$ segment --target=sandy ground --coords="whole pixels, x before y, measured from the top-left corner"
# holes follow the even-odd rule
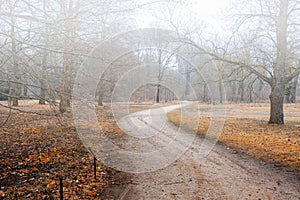
[[[208,156],[201,160],[198,152],[203,140],[196,136],[193,142],[181,157],[166,167],[153,172],[143,173],[120,173],[124,177],[121,182],[111,185],[103,195],[102,199],[296,199],[300,199],[300,174],[290,169],[266,163],[219,144],[216,144]],[[145,143],[139,144],[128,142],[123,148],[132,148],[138,151],[142,146],[144,151],[151,151],[158,149],[172,141],[176,135],[177,127],[166,121],[164,108],[159,108],[154,111],[144,111],[132,114],[126,117],[121,126],[126,129],[126,120],[128,124],[127,128],[130,129],[132,121],[139,126],[138,131],[143,133],[143,136],[151,136],[155,130],[158,131],[154,138],[149,140]],[[187,147],[192,135],[188,133],[184,133],[180,139],[176,141],[169,154],[174,155]],[[143,165],[143,160],[129,159],[132,165],[140,166]],[[169,158],[167,153],[161,158],[157,160],[158,164]],[[173,105],[168,111],[175,108]]]

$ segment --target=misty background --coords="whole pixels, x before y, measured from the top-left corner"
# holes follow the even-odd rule
[[[40,104],[48,103],[61,112],[67,111],[72,99],[72,88],[77,71],[90,52],[102,42],[124,32],[142,28],[158,28],[170,30],[178,33],[178,42],[182,45],[191,45],[199,50],[196,54],[208,55],[215,64],[218,70],[218,75],[220,102],[250,103],[271,102],[271,112],[278,114],[269,120],[275,123],[283,123],[283,103],[295,103],[300,94],[298,87],[300,68],[300,2],[296,0],[267,0],[213,1],[155,0],[51,0],[0,0],[0,100],[9,100],[7,104],[2,101],[1,106],[7,107],[18,106],[20,99],[38,99]],[[211,103],[211,91],[206,83],[193,67],[181,57],[164,50],[168,47],[163,46],[159,49],[140,49],[136,46],[136,51],[123,56],[110,66],[100,78],[95,100],[100,105],[104,102],[109,102],[116,83],[125,72],[137,66],[143,66],[160,65],[159,70],[155,74],[158,82],[141,86],[132,96],[131,100],[140,102],[147,101],[159,102],[179,99],[184,100],[196,100],[203,102]],[[190,92],[186,84],[182,84],[182,96],[176,96],[171,90],[159,84],[175,71],[181,73],[189,83],[196,88],[197,99],[190,99]],[[117,51],[123,46],[119,44],[112,44],[111,48]]]

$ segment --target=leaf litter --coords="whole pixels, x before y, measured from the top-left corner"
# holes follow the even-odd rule
[[[4,126],[0,128],[0,199],[59,199],[59,177],[63,178],[64,199],[101,199],[101,195],[107,186],[118,182],[118,172],[105,166],[97,161],[97,180],[94,179],[93,166],[93,157],[89,151],[83,146],[77,133],[72,121],[72,117],[70,112],[61,115],[57,118],[52,116],[47,116],[13,111],[9,120]],[[121,133],[114,124],[112,115],[103,108],[99,108],[99,123],[106,123],[104,132],[111,133]],[[47,106],[21,106],[21,109],[31,111],[47,113],[52,113],[51,109]],[[8,115],[8,110],[4,108],[0,108],[0,121],[4,121]]]

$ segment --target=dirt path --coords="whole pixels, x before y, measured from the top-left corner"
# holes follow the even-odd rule
[[[244,154],[217,144],[209,155],[204,159],[199,159],[198,152],[202,142],[202,138],[196,137],[193,143],[190,147],[180,158],[170,165],[162,169],[153,172],[138,174],[123,174],[126,179],[123,183],[110,187],[108,191],[103,195],[103,199],[300,199],[300,174],[292,170],[273,165],[250,157]],[[162,130],[155,135],[154,141],[149,140],[145,146],[146,150],[159,148],[163,144],[168,144],[166,137],[171,139],[175,136],[173,130],[177,130],[177,127],[167,122],[162,126],[162,121],[165,120],[165,111],[158,109],[154,112],[144,111],[128,116],[135,120],[139,120],[139,127],[139,131],[143,131],[145,136],[153,134],[153,130]],[[184,134],[173,148],[175,152],[177,144],[179,149],[184,148],[192,135]],[[149,117],[156,120],[149,121]],[[138,166],[142,161],[136,163]],[[168,155],[165,155],[166,160]],[[132,143],[128,146],[132,146]]]

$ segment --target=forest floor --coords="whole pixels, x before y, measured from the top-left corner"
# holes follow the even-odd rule
[[[38,105],[36,101],[20,101],[20,106],[16,108],[22,110],[22,112],[14,110],[10,113],[8,108],[0,107],[0,126],[0,146],[0,199],[59,199],[59,178],[63,177],[64,195],[64,199],[100,199],[101,194],[108,185],[118,184],[118,174],[116,170],[106,167],[97,161],[97,178],[94,180],[93,163],[93,156],[83,145],[79,137],[76,132],[70,111],[63,114],[56,115],[56,112],[48,105]],[[97,113],[100,125],[104,126],[104,132],[110,134],[122,134],[122,132],[117,126],[115,122],[108,106],[97,107]],[[153,107],[149,104],[141,105],[131,106],[129,111],[133,112]],[[4,105],[7,102],[0,102]],[[3,124],[8,119],[4,126]]]
[[[300,172],[300,104],[287,104],[284,106],[285,114],[285,125],[274,125],[268,124],[269,110],[269,104],[229,104],[225,106],[226,112],[224,117],[225,123],[218,141],[226,145],[227,146],[245,153],[249,155],[266,161],[272,163],[294,168]],[[181,124],[188,129],[193,128],[188,125],[192,122],[199,122],[199,125],[196,131],[197,131],[199,135],[204,137],[210,124],[213,120],[212,115],[211,105],[199,104],[194,104],[185,108],[185,111],[190,112],[194,112],[198,110],[200,114],[199,118],[182,117],[180,110],[175,110],[169,113],[167,118],[177,126]]]
[[[122,173],[107,167],[97,161],[97,178],[94,180],[93,167],[93,156],[82,144],[74,126],[71,111],[53,117],[55,113],[48,105],[41,106],[31,102],[30,106],[25,103],[20,105],[19,109],[27,112],[12,111],[11,116],[8,109],[0,107],[0,126],[10,116],[6,124],[0,127],[0,199],[59,199],[59,177],[63,177],[64,193],[64,199],[105,199],[108,193],[124,194],[124,186],[132,185],[133,181],[145,180],[145,176],[133,179],[131,174]],[[281,126],[273,125],[267,125],[267,105],[229,105],[230,112],[226,121],[225,128],[220,138],[221,142],[248,154],[269,161],[292,167],[299,170],[300,123],[300,110],[299,105],[291,105],[286,108],[286,124]],[[124,133],[118,128],[108,105],[103,107],[97,107],[97,113],[99,124],[103,126],[106,133],[118,135]],[[209,105],[203,105],[200,109],[203,114],[199,128],[199,133],[205,132],[211,119],[205,111],[209,109]],[[130,112],[135,112],[164,105],[139,104],[130,106]],[[182,122],[179,118],[180,112],[176,110],[168,114],[169,119],[176,124]],[[184,171],[183,161],[174,164],[180,167]],[[159,181],[160,174],[152,176]],[[175,192],[169,194],[177,199]],[[193,105],[186,108],[194,111]],[[181,185],[180,180],[173,185]],[[166,188],[174,184],[166,184]],[[115,192],[110,192],[113,187]],[[189,167],[195,168],[194,164]],[[277,184],[285,185],[279,182]]]
[[[63,114],[57,114],[57,108],[50,107],[49,105],[39,105],[37,101],[31,100],[21,100],[16,110],[11,111],[7,108],[0,106],[0,199],[59,199],[59,178],[63,177],[64,195],[64,199],[101,199],[100,196],[108,185],[118,185],[120,173],[97,162],[97,178],[94,180],[93,161],[93,156],[82,143],[76,131],[70,110]],[[99,122],[105,133],[114,135],[123,134],[114,119],[109,106],[106,105],[101,107],[97,106],[96,112]],[[129,106],[129,112],[136,112],[142,110],[163,106],[165,104],[140,103]],[[1,104],[7,106],[7,101],[2,101]]]

